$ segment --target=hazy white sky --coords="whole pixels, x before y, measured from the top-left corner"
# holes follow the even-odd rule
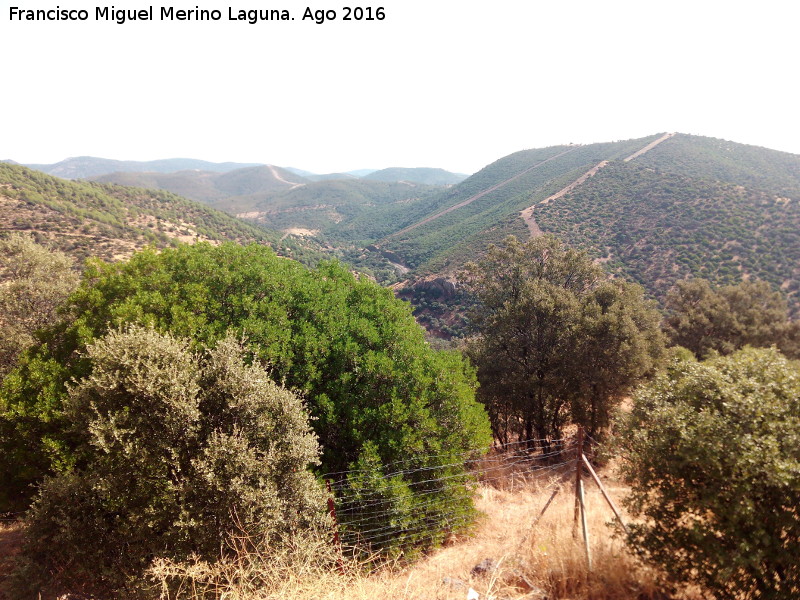
[[[307,4],[293,0],[216,0],[153,4],[155,20],[120,24],[95,20],[95,7],[111,6],[79,0],[3,0],[0,16],[0,51],[2,55],[0,158],[45,163],[82,155],[134,160],[187,157],[216,161],[262,162],[297,167],[321,173],[366,168],[429,166],[470,173],[513,151],[557,144],[608,141],[671,131],[712,136],[800,154],[798,60],[800,56],[800,3],[787,1],[732,2],[672,0],[668,2],[552,0],[542,1],[388,0]],[[87,9],[90,19],[83,22],[10,21],[10,5],[26,9]],[[295,20],[250,23],[228,20],[228,9],[288,9]],[[160,7],[220,9],[220,21],[160,21]],[[384,21],[343,21],[343,6],[384,7]],[[302,18],[306,8],[336,10],[337,19],[320,24]],[[115,3],[117,9],[147,8],[146,0]]]

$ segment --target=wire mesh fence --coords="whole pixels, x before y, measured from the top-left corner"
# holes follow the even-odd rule
[[[384,550],[408,552],[410,548],[422,549],[440,543],[452,534],[467,531],[474,522],[476,515],[472,502],[476,486],[511,487],[559,479],[566,469],[575,464],[577,442],[573,439],[553,440],[523,440],[493,447],[487,452],[487,448],[475,448],[456,455],[439,455],[417,456],[368,469],[330,473],[325,476],[331,483],[339,538],[343,546],[371,553]]]

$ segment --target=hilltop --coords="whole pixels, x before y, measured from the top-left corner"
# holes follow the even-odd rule
[[[432,185],[448,186],[459,183],[469,176],[461,173],[454,173],[438,168],[400,168],[396,167],[384,169],[367,174],[363,178],[368,180],[392,182],[395,181],[402,181]]]

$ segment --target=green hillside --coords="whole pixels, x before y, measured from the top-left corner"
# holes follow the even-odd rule
[[[562,198],[536,209],[536,220],[542,230],[556,235],[571,245],[588,249],[613,272],[639,282],[656,297],[662,297],[676,280],[691,275],[706,278],[717,284],[733,284],[745,277],[762,279],[785,291],[793,305],[797,305],[800,288],[800,193],[784,196],[788,187],[761,177],[756,181],[763,186],[773,185],[772,191],[744,185],[686,176],[675,172],[663,171],[631,162],[610,164],[587,182]],[[790,179],[782,172],[781,183]]]
[[[245,215],[271,228],[284,230],[294,228],[319,231],[325,235],[343,242],[368,240],[371,236],[359,227],[353,228],[349,224],[355,219],[360,223],[366,218],[385,228],[380,231],[393,231],[397,224],[385,215],[394,213],[404,213],[412,206],[442,189],[442,188],[404,182],[385,182],[360,179],[342,179],[307,183],[276,194],[256,194],[228,198],[213,205],[234,214]]]
[[[279,242],[280,234],[249,224],[224,213],[163,191],[146,190],[92,182],[78,182],[68,181],[17,165],[0,162],[0,231],[29,231],[39,240],[82,259],[93,255],[112,261],[129,256],[134,250],[150,244],[161,247],[200,240],[219,241],[260,242],[281,249],[283,254],[302,258],[307,252],[290,238]]]
[[[428,273],[454,268],[482,250],[488,242],[499,241],[508,234],[525,235],[526,228],[519,216],[520,211],[556,192],[601,161],[624,158],[657,138],[657,136],[612,143],[583,146],[561,146],[518,152],[503,158],[486,167],[460,184],[440,194],[424,210],[417,213],[415,226],[401,230],[385,238],[380,245],[397,253],[412,268]]]
[[[431,197],[443,187],[403,181],[372,181],[345,174],[304,177],[286,169],[267,165],[217,173],[198,171],[183,171],[175,173],[114,173],[97,177],[96,181],[168,191],[208,204],[217,209],[257,223],[269,228],[331,237],[341,244],[373,240],[396,230],[397,221],[410,225],[418,216],[418,212],[410,208],[421,199]]]
[[[415,280],[424,286],[435,275],[452,276],[466,261],[475,259],[491,243],[500,243],[509,233],[521,238],[550,232],[576,247],[585,248],[616,274],[641,283],[652,297],[660,299],[677,280],[690,275],[707,278],[719,286],[746,278],[764,279],[787,295],[793,314],[800,315],[800,156],[716,139],[678,134],[660,134],[635,140],[584,146],[565,146],[522,151],[500,159],[458,185],[425,199],[402,206],[377,206],[350,221],[347,228],[358,227],[374,251],[411,270],[402,276],[408,279],[404,294],[416,299]],[[449,321],[446,302],[432,318]],[[532,216],[526,224],[520,212],[533,207]]]
[[[226,196],[215,188],[214,181],[217,174],[210,172],[180,171],[173,173],[141,172],[117,172],[89,178],[95,181],[126,186],[168,191],[193,200],[205,203],[209,203]]]
[[[403,232],[408,228],[415,227],[419,229],[422,222],[469,199],[473,196],[525,171],[573,149],[567,146],[519,152],[499,160],[480,171],[463,182],[445,190],[439,189],[419,198],[397,203],[370,206],[347,223],[343,223],[328,232],[332,237],[354,241],[360,240],[365,244],[379,243],[383,249],[391,251],[399,250],[398,258],[411,267],[415,267],[421,262],[409,249],[407,244],[397,243],[396,239],[403,240]],[[459,241],[458,239],[446,239],[444,232],[437,245],[444,248]],[[468,212],[459,210],[454,217],[456,221]],[[446,222],[437,220],[429,229]],[[506,190],[514,188],[512,184],[506,184]],[[491,229],[496,225],[487,220]],[[503,192],[498,190],[496,196]]]

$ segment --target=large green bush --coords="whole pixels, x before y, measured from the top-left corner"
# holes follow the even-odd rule
[[[20,497],[45,474],[60,471],[82,460],[79,441],[68,426],[63,408],[68,381],[92,374],[91,362],[81,352],[91,342],[123,324],[136,323],[191,340],[194,350],[212,346],[230,331],[245,337],[248,349],[267,366],[271,377],[305,396],[322,449],[320,472],[341,472],[377,458],[380,465],[405,460],[410,469],[462,463],[465,450],[489,446],[490,433],[484,409],[474,400],[475,374],[459,354],[436,352],[429,347],[407,304],[396,300],[391,292],[367,280],[359,280],[339,264],[324,264],[312,271],[278,256],[263,246],[197,244],[158,252],[148,250],[135,254],[126,264],[90,264],[80,287],[68,303],[75,319],[46,335],[46,343],[28,353],[21,366],[6,379],[0,394],[0,445],[3,451],[0,466],[12,492]],[[468,496],[451,492],[464,481],[450,471],[433,483],[427,471],[417,471],[404,476],[405,493],[420,500],[404,505],[411,515],[424,515],[432,497],[456,497],[452,510],[469,510]],[[443,520],[429,513],[431,530],[443,526]]]
[[[634,515],[644,519],[633,527],[632,542],[678,581],[699,583],[716,597],[726,599],[753,598],[787,599],[800,597],[800,424],[800,369],[775,350],[749,348],[701,363],[691,359],[675,362],[669,371],[637,393],[633,409],[619,434],[625,478],[632,488],[628,504]]]
[[[63,408],[70,426],[84,442],[79,446],[80,465],[46,480],[28,517],[22,565],[15,574],[17,594],[35,597],[36,593],[65,591],[134,597],[142,591],[142,575],[154,557],[219,559],[226,536],[241,531],[269,537],[321,522],[324,514],[324,492],[306,467],[318,462],[318,445],[300,398],[266,378],[258,365],[245,365],[242,347],[230,337],[222,340],[211,350],[198,355],[189,351],[188,342],[135,326],[127,331],[113,331],[88,346],[85,353],[93,373],[69,386]]]

